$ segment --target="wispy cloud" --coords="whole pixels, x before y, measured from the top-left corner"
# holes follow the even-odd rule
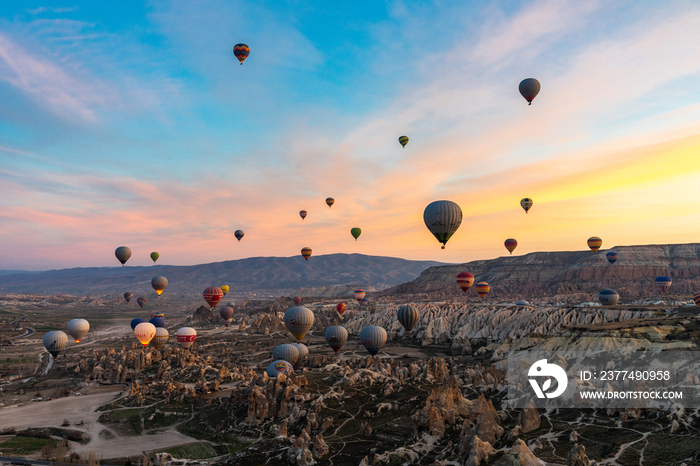
[[[32,15],[36,15],[44,13],[64,13],[78,11],[79,7],[77,5],[72,7],[40,7],[33,9],[25,10]]]

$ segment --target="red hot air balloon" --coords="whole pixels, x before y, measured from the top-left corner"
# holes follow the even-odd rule
[[[240,62],[241,66],[244,60],[248,57],[250,53],[250,47],[243,43],[238,43],[233,48],[233,52],[235,56]]]
[[[516,248],[518,244],[517,240],[511,238],[506,240],[505,240],[504,244],[507,250],[512,254],[512,253]]]
[[[294,304],[297,306],[299,306],[301,304],[302,300],[302,298],[298,296],[295,296],[293,299]]]
[[[347,305],[344,303],[338,303],[336,307],[337,312],[341,315],[344,313],[347,308]]]
[[[462,272],[457,275],[456,281],[460,288],[466,293],[470,288],[473,284],[475,279],[472,273],[466,272]]]
[[[203,296],[206,302],[210,305],[213,311],[215,307],[223,297],[223,291],[218,287],[208,287],[203,291]]]

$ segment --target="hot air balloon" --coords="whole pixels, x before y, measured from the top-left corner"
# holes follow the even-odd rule
[[[357,227],[355,227],[351,229],[351,235],[355,238],[356,242],[358,238],[361,234],[361,229]]]
[[[55,358],[64,350],[68,340],[67,336],[64,332],[60,331],[50,331],[44,335],[43,339],[43,343],[47,351]]]
[[[489,292],[490,290],[490,285],[486,282],[478,282],[475,287],[477,293],[483,300]]]
[[[344,327],[340,326],[330,326],[325,330],[324,334],[326,341],[333,350],[337,354],[342,347],[348,339],[348,332]]]
[[[88,321],[84,319],[74,319],[69,321],[67,325],[68,334],[75,339],[75,343],[80,343],[81,339],[88,333],[90,327]]]
[[[592,250],[595,255],[602,245],[602,239],[598,237],[592,236],[594,237],[590,237],[587,241],[588,247]]]
[[[154,263],[154,265],[159,257],[159,253],[157,252],[153,252],[150,255],[150,257],[153,261]]]
[[[156,328],[164,328],[165,326],[164,318],[160,316],[155,316],[157,317],[152,317],[149,321],[149,323],[153,324]]]
[[[283,374],[288,375],[294,373],[293,365],[285,360],[276,360],[271,363],[268,367],[266,371],[267,375],[272,378],[277,378],[279,374]]]
[[[598,298],[601,304],[605,306],[609,306],[616,305],[619,300],[619,294],[615,290],[609,289],[605,289],[599,292]]]
[[[672,280],[670,277],[666,276],[658,276],[655,280],[656,285],[661,289],[662,293],[665,293],[671,285],[672,284]]]
[[[441,200],[433,202],[426,207],[424,211],[424,221],[426,226],[432,234],[436,237],[439,242],[443,244],[442,249],[444,249],[447,242],[460,226],[462,219],[462,212],[460,207],[454,202],[445,200]]]
[[[237,239],[240,243],[240,241],[244,236],[244,231],[242,230],[236,230],[234,233],[234,235]]]
[[[406,330],[409,333],[418,321],[420,316],[419,312],[414,306],[408,305],[400,306],[397,312],[397,319]]]
[[[189,349],[192,345],[196,339],[197,335],[196,330],[190,327],[181,327],[176,333],[176,337],[181,347],[185,349]]]
[[[533,205],[534,201],[530,198],[523,198],[520,202],[521,207],[525,210],[526,214],[527,213]]]
[[[156,350],[160,350],[167,342],[169,338],[169,332],[163,327],[156,327],[155,335],[150,342],[150,345],[154,347]]]
[[[156,328],[152,323],[146,322],[142,322],[137,325],[134,329],[134,333],[136,337],[141,343],[145,348],[154,336],[155,336]]]
[[[129,292],[125,292],[123,296],[128,304],[133,296],[133,293]]]
[[[307,214],[307,211],[305,210],[301,210],[299,213],[299,214],[302,219],[302,220],[306,218]]]
[[[347,305],[344,303],[338,303],[336,307],[337,312],[342,316],[342,315],[345,311],[347,309]]]
[[[325,201],[327,205],[331,208],[335,201],[334,202],[334,198],[330,197],[327,197]]]
[[[400,136],[398,139],[401,145],[405,148],[405,147],[410,139],[406,136]]]
[[[365,296],[365,292],[361,289],[356,289],[354,292],[354,297],[359,303]]]
[[[511,238],[506,240],[505,240],[504,244],[507,250],[512,254],[512,252],[516,249],[517,245],[518,245],[517,240]]]
[[[526,300],[520,300],[515,303],[518,306],[528,306],[531,304]]]
[[[130,323],[132,330],[134,330],[137,325],[141,323],[145,322],[145,320],[141,318],[134,318]]]
[[[606,253],[606,258],[610,264],[614,264],[618,259],[618,254],[614,251],[608,251],[610,252]]]
[[[363,298],[359,301],[360,305],[363,305],[368,303],[368,299],[369,298],[365,297]]]
[[[527,78],[520,82],[519,87],[519,91],[524,98],[528,101],[529,105],[531,105],[532,100],[537,96],[540,90],[540,84],[538,80],[534,78]]]
[[[132,253],[130,248],[125,246],[119,246],[115,251],[115,255],[119,261],[120,261],[123,266],[126,262],[131,256]]]
[[[299,356],[295,364],[293,365],[295,370],[297,370],[302,367],[305,362],[307,356],[308,356],[309,352],[308,348],[304,344],[298,343],[291,343],[291,345],[295,346],[299,352]]]
[[[153,278],[152,277],[151,284],[153,288],[159,296],[160,296],[162,292],[166,289],[168,285],[168,281],[166,277],[161,276],[157,276]]]
[[[460,288],[466,293],[474,283],[474,277],[472,273],[466,272],[462,272],[457,275],[456,281]]]
[[[361,342],[372,356],[376,355],[386,343],[387,338],[387,334],[384,328],[377,326],[367,326],[362,329],[360,333],[360,338]]]
[[[699,306],[700,306],[700,293],[696,293],[695,295],[694,293],[693,299],[696,305]]]
[[[162,312],[158,312],[154,311],[153,313],[152,311],[150,318],[159,317],[164,318],[164,313]]]
[[[222,298],[223,296],[223,292],[221,288],[215,287],[208,287],[203,291],[203,296],[206,302],[210,305],[213,310]]]
[[[308,247],[304,247],[301,251],[301,255],[308,261],[308,259],[312,254],[312,249]]]
[[[235,56],[240,62],[241,66],[244,60],[249,56],[250,50],[249,46],[243,43],[238,43],[233,48],[233,52]]]
[[[140,297],[138,298],[137,299],[137,303],[142,309],[147,301],[147,298],[145,297]]]
[[[272,355],[272,360],[284,360],[288,362],[293,365],[296,363],[299,357],[299,351],[297,347],[291,344],[281,344],[274,348]]]
[[[295,296],[293,299],[295,306],[299,306],[301,304],[302,300],[302,298],[298,296]]]
[[[224,296],[229,292],[230,288],[228,285],[224,285],[219,288],[222,290]]]
[[[228,305],[224,305],[226,306],[221,307],[219,313],[221,318],[225,323],[225,327],[228,327],[231,323],[233,319],[232,318],[234,313],[234,309]]]
[[[297,340],[298,343],[307,333],[313,324],[314,320],[314,315],[312,311],[306,307],[300,306],[302,307],[292,307],[285,312],[284,321],[287,328]]]

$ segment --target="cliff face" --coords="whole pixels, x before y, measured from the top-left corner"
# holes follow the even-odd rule
[[[691,294],[700,290],[700,244],[622,246],[600,251],[595,255],[591,251],[579,252],[538,252],[520,256],[506,256],[491,260],[472,261],[464,264],[433,267],[427,269],[415,280],[386,290],[384,294],[429,294],[437,296],[453,296],[463,294],[456,284],[455,277],[459,272],[466,271],[473,273],[476,281],[487,281],[491,286],[490,296],[508,298],[519,296],[541,296],[575,292],[591,293],[604,288],[614,288],[624,297],[634,297],[661,294],[654,284],[655,278],[660,275],[671,276],[674,282],[667,294]],[[617,251],[619,258],[615,264],[609,264],[604,255],[611,250]]]

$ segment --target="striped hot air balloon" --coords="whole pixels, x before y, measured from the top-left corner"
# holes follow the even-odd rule
[[[410,139],[406,136],[400,136],[398,139],[401,145],[405,148],[405,147]]]
[[[508,238],[510,239],[505,240],[504,244],[507,250],[512,254],[512,253],[516,248],[518,244],[517,240],[512,238]]]
[[[306,261],[308,261],[308,259],[312,254],[312,249],[308,247],[304,247],[301,251],[301,255],[303,256]]]
[[[372,356],[376,355],[380,351],[387,341],[387,334],[384,328],[377,326],[367,326],[362,329],[360,333],[360,340],[363,345]]]
[[[157,350],[160,350],[167,342],[169,338],[169,332],[163,327],[156,327],[155,336],[151,339],[150,344],[152,346]]]
[[[330,197],[327,197],[325,201],[327,205],[331,208],[335,201],[334,202],[334,198]]]
[[[672,284],[672,280],[670,277],[666,276],[658,276],[655,280],[656,285],[659,287],[663,294],[664,293],[665,293]]]
[[[196,339],[197,335],[196,330],[190,327],[181,327],[176,333],[176,337],[178,342],[181,347],[185,349],[189,349],[192,345]]]
[[[602,239],[598,237],[595,236],[588,238],[587,243],[588,247],[592,250],[595,255],[602,245]]]
[[[362,301],[363,297],[364,298],[366,293],[361,289],[356,289],[354,292],[354,297],[358,302],[358,303]]]
[[[696,305],[699,306],[700,306],[700,293],[696,293],[695,295],[694,293],[693,299]]]
[[[301,304],[302,300],[302,298],[298,296],[295,296],[293,299],[295,306],[299,306]]]
[[[284,321],[287,328],[297,340],[298,343],[307,333],[313,324],[314,320],[314,315],[312,311],[305,307],[301,306],[299,307],[292,307],[285,312]]]
[[[342,347],[348,339],[348,332],[344,327],[340,326],[330,326],[325,330],[324,335],[326,341],[336,354]]]
[[[419,312],[414,306],[408,305],[400,306],[397,312],[397,319],[406,330],[409,333],[418,321],[420,316]]]
[[[84,319],[74,319],[69,321],[67,325],[68,334],[73,337],[76,343],[80,343],[81,339],[88,333],[90,326],[88,321]]]
[[[212,310],[214,309],[219,302],[223,297],[223,291],[218,287],[212,287],[214,286],[206,288],[203,292],[203,297],[207,303],[211,306]]]
[[[474,283],[474,277],[472,273],[466,272],[462,272],[457,275],[456,281],[460,288],[466,293]]]
[[[486,282],[478,282],[475,286],[476,291],[479,296],[483,299],[486,297],[490,290],[490,285]]]
[[[243,43],[238,43],[233,48],[233,53],[239,61],[242,66],[244,60],[249,56],[250,50],[249,46]]]
[[[618,259],[618,254],[614,251],[608,251],[610,252],[606,253],[606,258],[610,264],[614,264]]]
[[[521,207],[525,210],[526,214],[527,214],[530,209],[533,205],[534,203],[532,199],[530,198],[523,198],[520,202]]]
[[[539,92],[541,87],[540,83],[537,79],[533,78],[526,78],[520,82],[519,87],[519,91],[523,97],[527,100],[530,106],[532,102]]]
[[[424,209],[424,222],[426,226],[439,242],[443,244],[442,249],[445,249],[446,244],[462,223],[462,210],[456,203],[446,200],[433,201]]]
[[[347,309],[347,305],[344,303],[338,303],[336,307],[337,312],[342,316],[342,315],[345,311]]]

